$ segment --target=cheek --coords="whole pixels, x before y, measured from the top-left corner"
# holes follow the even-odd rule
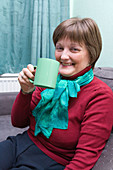
[[[55,52],[55,57],[58,62],[60,59],[60,57],[56,51]]]

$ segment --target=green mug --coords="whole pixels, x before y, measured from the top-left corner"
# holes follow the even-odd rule
[[[45,88],[49,88],[54,89],[56,87],[56,83],[58,74],[59,66],[59,62],[53,59],[45,58],[39,58],[37,64],[35,76],[34,81],[30,80],[30,82],[31,82],[36,86],[42,87]]]

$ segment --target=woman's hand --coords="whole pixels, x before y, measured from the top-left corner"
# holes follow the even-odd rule
[[[27,68],[23,68],[21,72],[19,73],[18,80],[20,84],[23,94],[29,93],[33,91],[34,90],[34,86],[29,80],[29,78],[33,80],[34,80],[35,70],[34,71],[34,66],[30,64],[26,66],[28,67]]]

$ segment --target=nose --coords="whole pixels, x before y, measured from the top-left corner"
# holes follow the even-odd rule
[[[69,59],[69,55],[67,50],[64,50],[62,53],[61,58],[62,60],[66,60]]]

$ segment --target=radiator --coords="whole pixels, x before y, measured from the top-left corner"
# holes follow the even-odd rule
[[[0,93],[15,92],[19,92],[20,90],[20,86],[18,80],[18,74],[12,74],[8,73],[10,74],[4,74],[0,75]]]

